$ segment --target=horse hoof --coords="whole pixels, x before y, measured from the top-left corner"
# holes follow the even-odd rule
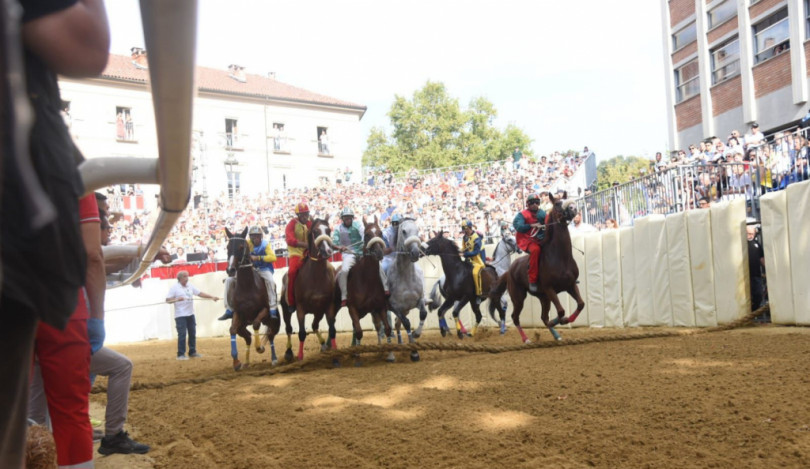
[[[278,364],[278,360],[276,359],[272,359],[271,361],[271,365],[273,366],[277,366]]]
[[[457,334],[458,339],[463,339],[465,335],[466,334],[464,334],[459,330],[458,329]]]
[[[303,361],[304,356],[302,355],[304,354],[300,354],[297,356],[297,360],[299,361]]]
[[[448,329],[442,328],[441,327],[440,332],[442,337],[446,337],[449,331]]]
[[[292,362],[294,359],[294,355],[291,349],[288,349],[285,353],[284,358],[287,363]]]
[[[389,352],[389,353],[385,360],[386,360],[386,362],[392,363],[396,361],[395,356],[393,352]]]
[[[256,349],[257,353],[262,354],[265,352],[265,347],[261,347]]]
[[[325,352],[329,350],[329,346],[328,343],[322,343],[321,346],[320,350],[321,352]]]
[[[527,339],[524,341],[524,345],[525,344],[527,345],[532,343],[533,342],[529,339]]]
[[[242,369],[242,365],[241,363],[237,363],[233,365],[234,371],[240,371]]]
[[[421,337],[422,333],[421,329],[418,329],[414,331],[413,334],[412,334],[415,339],[417,339]]]
[[[416,362],[420,361],[420,356],[418,352],[415,351],[410,353],[410,358],[412,362]]]
[[[339,359],[335,358],[332,362],[333,367],[338,368],[342,367],[340,362]]]

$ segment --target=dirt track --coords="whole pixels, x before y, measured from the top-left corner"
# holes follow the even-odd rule
[[[338,370],[313,365],[297,371],[266,376],[247,374],[270,367],[264,362],[231,380],[229,345],[225,338],[199,340],[201,359],[179,362],[174,359],[175,342],[160,341],[113,347],[130,357],[135,364],[135,382],[166,383],[185,378],[227,377],[196,384],[182,384],[132,391],[128,427],[133,437],[153,447],[148,455],[97,457],[96,468],[153,468],[428,467],[433,468],[522,467],[531,468],[628,467],[675,468],[692,467],[810,467],[810,329],[762,326],[714,333],[663,338],[593,343],[505,353],[423,352],[421,362],[411,363],[406,352],[397,355],[397,363],[387,364],[377,355],[364,355],[361,368],[348,361]],[[503,338],[490,329],[463,343],[509,345],[519,343],[517,332],[511,328]],[[662,330],[561,329],[564,338],[606,336]],[[104,393],[92,395],[94,417],[103,418]],[[431,332],[422,341],[460,342]],[[306,354],[317,354],[316,339],[310,335]],[[341,335],[338,346],[347,346],[349,335]],[[539,340],[550,341],[550,334],[543,330]],[[284,338],[275,343],[283,353]],[[268,359],[254,353],[251,358]]]

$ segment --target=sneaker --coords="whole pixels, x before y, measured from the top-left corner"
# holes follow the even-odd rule
[[[133,453],[140,454],[145,454],[150,450],[149,446],[137,442],[131,439],[126,431],[122,431],[112,436],[105,436],[101,441],[98,452],[103,455],[108,455],[116,453],[121,454],[129,454]]]
[[[200,354],[195,352],[195,353],[188,354],[190,358],[202,358],[203,355]]]
[[[177,360],[188,360],[189,358],[187,356],[183,355],[178,355],[177,358]]]
[[[233,318],[233,314],[232,310],[228,309],[227,309],[223,315],[216,319],[219,321],[223,321],[225,320],[232,319]]]

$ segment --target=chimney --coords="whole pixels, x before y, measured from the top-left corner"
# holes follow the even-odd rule
[[[274,80],[276,80],[276,72],[272,71],[271,71],[267,73],[268,78]]]
[[[131,54],[132,62],[135,67],[139,69],[148,69],[147,51],[145,49],[138,47],[131,47]]]
[[[230,77],[242,83],[246,83],[246,76],[244,71],[244,67],[236,64],[232,64],[228,66],[229,75]]]

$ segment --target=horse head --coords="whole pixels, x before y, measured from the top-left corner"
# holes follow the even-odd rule
[[[416,262],[421,256],[421,240],[418,234],[418,228],[415,222],[412,218],[404,218],[400,223],[397,235],[397,251],[401,254],[405,254],[409,255],[412,262]]]
[[[446,232],[442,231],[434,232],[434,237],[427,241],[425,249],[425,255],[440,255],[453,254],[457,256],[461,255],[459,249],[455,242],[444,236]]]
[[[235,235],[225,228],[225,230],[228,240],[227,250],[228,262],[226,273],[230,276],[234,276],[238,267],[244,264],[250,264],[249,252],[246,238],[248,230],[247,226],[239,236]]]
[[[331,230],[327,221],[322,219],[317,219],[313,221],[309,237],[309,247],[310,255],[315,255],[322,259],[327,259],[331,257],[333,253],[333,245],[331,237]]]
[[[378,224],[378,220],[375,214],[373,221],[363,218],[364,228],[364,255],[372,255],[379,261],[383,260],[384,252],[385,242],[382,238],[382,232]]]

